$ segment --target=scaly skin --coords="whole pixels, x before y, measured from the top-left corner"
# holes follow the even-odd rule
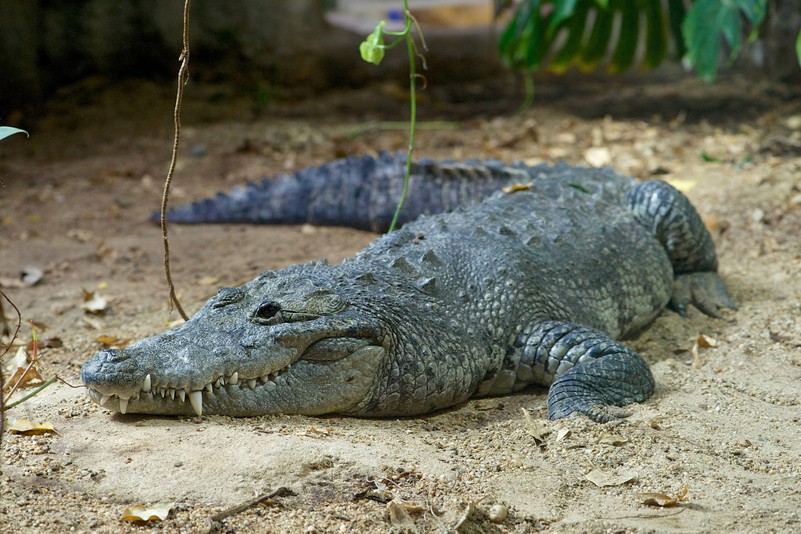
[[[713,244],[697,213],[682,194],[662,182],[637,183],[608,171],[560,168],[520,192],[499,192],[476,206],[421,219],[375,241],[353,259],[333,267],[321,261],[268,272],[240,287],[223,289],[184,325],[158,336],[144,339],[124,349],[99,352],[84,365],[81,375],[93,399],[113,411],[164,414],[214,413],[241,416],[281,413],[317,414],[338,413],[359,416],[412,416],[452,406],[474,396],[507,394],[533,384],[550,385],[548,408],[551,419],[582,413],[600,422],[619,416],[614,407],[646,400],[652,393],[654,381],[644,360],[614,339],[648,325],[668,303],[681,312],[692,302],[708,314],[733,305],[719,276]]]
[[[186,224],[223,223],[337,225],[382,232],[388,229],[402,191],[407,156],[402,153],[392,154],[383,152],[375,156],[355,156],[235,188],[229,193],[219,193],[215,197],[176,207],[168,211],[167,221]],[[422,160],[413,165],[408,196],[399,220],[401,225],[416,219],[421,215],[445,212],[477,203],[503,187],[519,182],[526,182],[539,177],[571,174],[572,169],[566,165],[529,167],[520,163],[509,165],[496,161],[471,160],[458,162]],[[152,220],[158,221],[159,214],[155,213]]]

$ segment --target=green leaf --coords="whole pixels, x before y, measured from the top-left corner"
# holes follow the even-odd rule
[[[604,58],[608,48],[614,21],[615,12],[603,6],[601,8],[597,8],[595,20],[592,30],[578,60],[579,67],[583,70],[590,71],[596,68]]]
[[[659,65],[665,58],[667,54],[668,39],[664,14],[661,2],[655,2],[647,1],[644,5],[646,24],[646,46],[642,66],[647,69],[653,68]]]
[[[16,128],[5,126],[0,126],[0,140],[15,134],[19,133],[23,133],[30,137],[27,131]]]
[[[752,25],[758,26],[764,18],[766,10],[766,0],[697,0],[688,12],[683,25],[683,34],[688,51],[686,57],[691,66],[695,67],[703,80],[710,81],[715,77],[721,49],[721,35],[725,38],[731,50],[732,58],[740,52],[742,38],[741,15],[748,19]]]
[[[550,69],[556,73],[562,73],[567,70],[581,51],[581,47],[586,25],[586,21],[590,5],[588,2],[582,2],[569,18],[565,19],[563,27],[568,33],[568,37],[560,49],[553,58],[550,65]]]
[[[386,21],[381,20],[373,32],[360,44],[359,49],[362,59],[367,62],[372,64],[379,65],[383,59],[385,52],[383,33],[383,28],[386,24]]]
[[[701,154],[701,158],[704,162],[711,163],[723,163],[723,160],[709,154],[704,150],[702,148]]]
[[[801,67],[801,31],[799,31],[799,33],[797,37],[795,46],[797,58],[798,59],[799,67]]]
[[[544,41],[542,31],[542,19],[540,15],[540,0],[527,0],[518,5],[511,20],[499,39],[499,48],[502,60],[512,68],[526,70],[537,69],[548,49]]]
[[[615,74],[623,72],[631,68],[635,57],[639,35],[639,11],[635,0],[619,0],[611,4],[614,6],[619,6],[622,13],[621,16],[620,32],[617,45],[609,66],[609,72]]]
[[[553,0],[553,11],[548,25],[547,34],[548,40],[552,39],[555,35],[557,31],[561,26],[563,22],[572,17],[575,13],[577,0]],[[581,7],[586,9],[588,6],[586,0],[581,3]]]

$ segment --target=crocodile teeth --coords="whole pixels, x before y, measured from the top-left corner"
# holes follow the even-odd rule
[[[172,400],[174,400],[176,391],[174,388],[170,388],[169,387],[168,392]]]
[[[120,398],[119,401],[119,409],[120,413],[125,414],[127,410],[128,402],[129,398]]]
[[[100,401],[100,405],[103,406],[109,401],[111,397],[107,395],[103,395]]]
[[[164,387],[160,387],[158,390],[158,393],[162,396],[160,397],[165,398],[166,394],[166,390]]]
[[[223,376],[217,379],[217,380],[214,384],[215,387],[219,388],[226,384],[225,383]]]
[[[256,388],[256,379],[249,379],[247,383],[248,386],[251,390]]]
[[[202,391],[193,391],[189,394],[190,402],[195,412],[198,416],[202,416],[202,406],[203,402],[202,397]]]
[[[206,385],[204,389],[208,392],[211,393],[213,392],[213,387],[211,383],[210,383]]]
[[[186,396],[186,391],[182,389],[180,390],[178,390],[178,395],[181,402],[185,402]]]
[[[238,372],[234,372],[229,378],[226,382],[232,385],[237,385],[238,383]]]

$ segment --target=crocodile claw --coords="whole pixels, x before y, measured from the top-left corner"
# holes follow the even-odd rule
[[[709,316],[717,318],[724,318],[719,310],[723,308],[738,309],[729,294],[724,282],[716,272],[708,271],[704,272],[684,273],[676,276],[674,282],[674,291],[668,306],[682,316],[687,316],[687,309],[689,304],[693,304],[698,310]]]

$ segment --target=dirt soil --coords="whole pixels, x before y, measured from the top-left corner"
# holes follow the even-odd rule
[[[66,89],[27,118],[31,139],[15,136],[0,143],[0,277],[6,293],[22,313],[21,342],[31,341],[30,320],[38,325],[41,374],[64,379],[6,413],[8,417],[50,422],[58,432],[39,435],[4,433],[0,502],[0,532],[140,532],[143,528],[120,518],[131,504],[173,503],[168,519],[144,527],[178,533],[204,530],[211,515],[283,486],[294,492],[237,512],[217,524],[227,532],[379,532],[387,530],[485,532],[798,532],[801,528],[801,189],[801,102],[797,88],[733,78],[708,86],[694,80],[543,81],[534,108],[514,115],[519,96],[508,81],[428,89],[422,96],[418,154],[436,158],[489,158],[609,166],[637,177],[670,179],[686,190],[716,238],[722,272],[739,307],[720,321],[691,310],[688,319],[666,311],[631,344],[653,366],[657,392],[620,425],[596,424],[586,419],[546,420],[546,389],[532,388],[518,395],[472,401],[444,412],[420,418],[379,420],[327,417],[276,416],[241,419],[218,416],[175,418],[114,415],[89,401],[79,382],[79,366],[100,347],[99,335],[127,341],[160,332],[179,317],[168,310],[159,230],[147,218],[158,206],[172,143],[172,87],[143,82],[110,83],[93,79]],[[403,88],[389,85],[334,92],[305,100],[264,98],[264,93],[225,86],[190,85],[184,112],[184,132],[171,202],[202,198],[248,180],[321,163],[344,155],[403,149],[407,138],[394,122],[404,120]],[[173,275],[183,304],[191,313],[220,287],[245,283],[263,270],[323,257],[337,263],[375,239],[375,234],[340,228],[224,226],[170,227]],[[85,289],[107,298],[108,306],[97,314],[82,309]],[[44,271],[38,284],[22,288],[19,272]],[[674,498],[674,506],[653,505],[646,492]],[[699,333],[715,339],[717,347],[694,349]],[[5,314],[15,323],[14,310],[6,303]]]

